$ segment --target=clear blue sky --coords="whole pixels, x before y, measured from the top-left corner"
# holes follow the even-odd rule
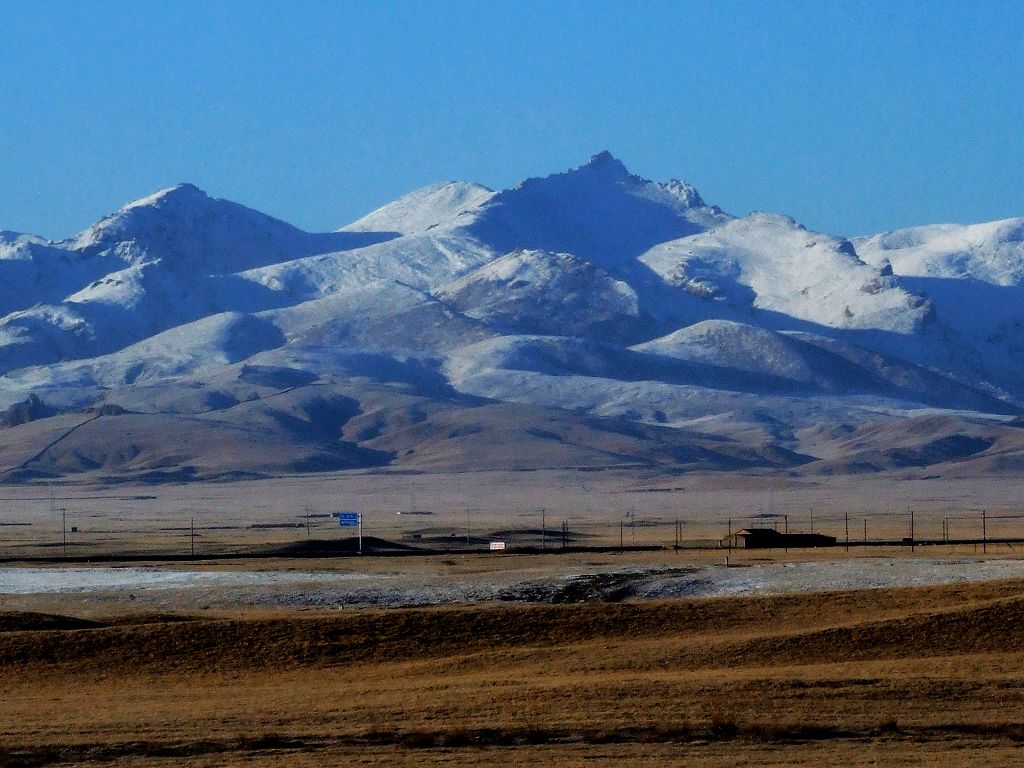
[[[1024,214],[1024,3],[969,0],[962,2],[597,2],[210,2],[3,0],[0,11],[0,227],[58,237],[70,235],[129,200],[184,180],[312,230],[334,229],[401,194],[433,181],[466,178],[496,188],[579,164],[607,148],[635,172],[654,179],[683,178],[698,186],[705,198],[738,215],[757,209],[788,213],[810,227],[851,235],[935,221],[978,221]]]

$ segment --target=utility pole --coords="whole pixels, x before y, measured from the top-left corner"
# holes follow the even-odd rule
[[[788,526],[788,514],[784,514],[784,532],[786,536],[786,544],[784,552],[788,554],[788,533],[789,535]]]
[[[620,518],[620,554],[624,549],[624,523]]]
[[[849,519],[848,510],[844,514],[845,522],[845,526],[846,544],[845,548],[847,553],[849,552],[850,541],[849,528]]]
[[[908,509],[910,524],[910,540],[911,548],[912,552],[915,551],[915,533],[914,516],[914,512],[908,505]]]
[[[542,507],[541,510],[541,524],[542,522],[541,531],[542,535],[541,538],[542,550],[546,549],[546,509]]]
[[[987,553],[987,514],[986,510],[982,510],[983,536],[983,553]]]
[[[727,556],[726,563],[728,566],[731,555],[732,543],[732,521],[731,516],[728,521],[728,531]]]
[[[867,529],[867,520],[866,516],[863,520],[863,536],[864,542],[866,545],[868,540]]]
[[[47,482],[49,509],[52,520],[57,511],[53,489],[52,480],[48,480]],[[62,553],[65,558],[67,554],[66,548],[67,544],[66,535],[66,509],[62,509]]]
[[[194,517],[190,517],[190,555],[194,560],[195,554],[195,536]]]
[[[813,507],[809,507],[810,517],[810,533],[815,533],[814,522],[813,511]]]

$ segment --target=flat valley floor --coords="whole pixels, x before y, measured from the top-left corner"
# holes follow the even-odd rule
[[[915,551],[737,553],[727,570],[720,551],[518,555],[450,554],[429,557],[254,560],[160,564],[127,574],[152,581],[56,591],[13,590],[19,575],[44,583],[53,567],[8,563],[1,570],[9,591],[0,597],[0,765],[227,766],[479,766],[483,765],[634,766],[872,766],[1019,765],[1024,759],[1024,575],[1019,553],[1008,547],[984,555],[922,547]],[[357,574],[363,584],[390,578],[404,585],[491,584],[498,590],[415,605],[338,601]],[[988,487],[991,503],[1008,505],[1012,489],[993,480],[990,486],[915,486],[919,495],[931,494],[932,526]],[[157,528],[182,512],[188,494],[242,498],[238,487],[161,489],[143,517]],[[152,582],[185,570],[210,575],[262,574],[268,583],[196,586]],[[642,582],[645,590],[671,583],[746,585],[723,596],[711,590],[664,600],[660,591],[621,591]],[[584,512],[616,534],[620,512],[608,487]],[[488,523],[489,531],[513,526],[523,512],[508,489],[494,494],[502,509]],[[664,511],[639,514],[671,516],[670,491],[646,492],[636,484],[629,504],[657,498]],[[97,489],[62,488],[58,497],[83,499],[98,512],[104,503]],[[834,526],[842,495],[815,487]],[[222,516],[237,532],[245,529],[245,503],[239,501]],[[764,484],[755,479],[733,498],[737,505],[754,504]],[[711,535],[721,523],[705,489],[705,526]],[[796,490],[777,491],[773,504],[805,505]],[[47,513],[47,494],[37,488],[18,491]],[[864,503],[882,486],[845,486]],[[274,498],[255,487],[245,499],[273,506]],[[416,486],[417,506],[438,503],[435,496]],[[146,532],[128,515],[126,527],[140,531],[132,546],[141,546]],[[807,573],[841,575],[801,585]],[[765,582],[748,578],[757,569],[773,576]],[[456,491],[473,485],[463,477],[451,483]],[[405,508],[404,485],[391,502]],[[448,510],[455,526],[466,509]],[[364,501],[375,479],[364,475]],[[322,573],[340,580],[327,590]]]

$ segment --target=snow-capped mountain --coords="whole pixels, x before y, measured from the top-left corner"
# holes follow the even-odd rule
[[[488,431],[507,443],[509,466],[592,466],[632,461],[693,468],[783,467],[849,472],[867,465],[884,470],[888,454],[864,445],[894,419],[940,412],[945,417],[928,423],[987,437],[947,441],[930,426],[926,439],[963,447],[961,453],[923,451],[912,454],[981,467],[1015,467],[1016,428],[1006,422],[1024,406],[1024,218],[971,226],[937,225],[848,240],[811,231],[783,215],[755,213],[737,218],[708,203],[685,181],[654,182],[635,176],[607,152],[576,168],[495,192],[470,182],[447,182],[419,189],[332,233],[311,233],[183,183],[133,202],[67,241],[0,230],[0,392],[4,406],[46,418],[14,419],[0,433],[0,476],[14,479],[69,472],[152,474],[188,478],[388,464],[467,468],[502,465]],[[171,452],[141,437],[147,423],[188,443],[189,428],[203,441]],[[241,440],[272,453],[261,468],[258,450],[232,466],[230,446]],[[831,423],[864,440],[821,439]],[[872,460],[844,464],[843,450]],[[82,442],[88,434],[103,444],[94,450]]]

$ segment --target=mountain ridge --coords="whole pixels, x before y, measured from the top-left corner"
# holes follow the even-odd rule
[[[169,187],[127,204],[72,238],[60,241],[0,230],[0,406],[9,407],[36,396],[47,414],[102,407],[135,412],[122,440],[137,442],[141,422],[202,413],[207,441],[218,433],[214,414],[277,395],[242,370],[278,370],[300,400],[325,386],[349,404],[330,430],[311,418],[261,417],[262,430],[285,430],[268,473],[416,463],[418,438],[431,467],[473,468],[470,433],[458,427],[436,451],[439,424],[465,421],[482,402],[494,404],[487,426],[565,465],[575,455],[599,456],[563,441],[587,420],[623,435],[628,423],[681,431],[671,451],[641,444],[664,439],[650,431],[628,445],[647,461],[701,455],[701,467],[807,467],[820,460],[824,471],[860,466],[837,455],[814,455],[821,424],[853,424],[867,439],[906,417],[941,411],[954,434],[960,419],[988,420],[990,447],[970,454],[971,467],[1017,467],[1015,434],[1004,422],[1024,407],[1024,218],[972,225],[931,225],[849,239],[810,230],[786,215],[758,212],[736,217],[709,203],[685,181],[653,182],[635,175],[607,151],[580,166],[495,191],[473,182],[443,182],[418,189],[333,232],[311,233],[188,184]],[[100,461],[40,461],[38,472],[150,472],[174,458],[147,440],[152,459],[124,459],[115,429]],[[497,423],[531,405],[565,424],[543,438]],[[230,471],[230,450],[211,455],[197,448],[182,452],[191,479]],[[41,425],[20,424],[1,431],[0,454],[24,455],[2,442],[51,434]],[[955,451],[913,450],[900,443],[900,456],[954,461]],[[865,446],[832,440],[827,451],[868,456]],[[418,415],[448,413],[429,430],[409,428]],[[719,451],[706,452],[707,440],[725,441],[738,464]],[[702,435],[691,454],[682,448],[697,423]],[[372,430],[364,428],[370,413],[390,414]],[[257,454],[247,454],[246,472],[259,472]],[[232,427],[226,445],[250,432]],[[955,445],[932,432],[928,444]]]

